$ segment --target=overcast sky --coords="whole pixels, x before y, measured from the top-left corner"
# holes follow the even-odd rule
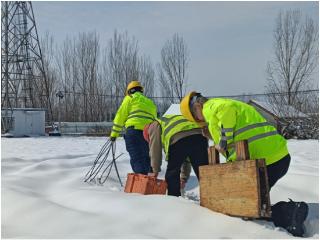
[[[183,37],[188,47],[190,54],[190,62],[188,70],[188,90],[195,90],[207,95],[232,95],[246,93],[262,93],[266,84],[266,69],[267,61],[272,59],[273,30],[275,25],[275,20],[280,10],[301,9],[304,14],[309,14],[317,23],[319,18],[319,9],[318,2],[86,2],[82,1],[76,2],[41,2],[35,1],[33,5],[34,12],[40,37],[47,32],[54,36],[55,41],[59,44],[67,37],[77,36],[78,32],[85,32],[96,31],[99,35],[102,46],[110,39],[115,29],[121,32],[127,31],[130,36],[134,36],[139,42],[140,53],[151,57],[154,65],[159,61],[161,49],[166,41],[172,38],[173,34],[177,33]],[[318,84],[318,70],[314,77],[314,82]]]

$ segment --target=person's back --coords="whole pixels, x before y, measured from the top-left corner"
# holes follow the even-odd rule
[[[148,143],[143,139],[143,130],[144,126],[154,121],[157,114],[157,109],[152,100],[143,95],[143,88],[138,81],[132,81],[127,88],[126,95],[121,105],[118,110],[113,122],[113,125],[111,133],[111,140],[115,141],[125,127],[125,132],[124,137],[127,151],[129,152],[130,158],[130,163],[132,168],[135,173],[147,174],[151,170],[150,163]]]
[[[169,145],[170,145],[178,141],[182,138],[192,135],[197,134],[201,134],[201,130],[198,124],[191,122],[185,118],[181,115],[173,115],[169,114],[171,115],[165,115],[161,117],[158,118],[158,121],[161,126],[162,131],[161,138],[165,153],[168,155]]]
[[[206,120],[209,124],[209,130],[215,143],[219,143],[225,134],[228,146],[232,146],[228,160],[234,161],[236,158],[234,148],[234,143],[243,140],[248,140],[250,156],[253,159],[259,159],[263,158],[266,159],[266,164],[269,165],[279,160],[288,155],[287,142],[277,131],[275,127],[270,123],[252,106],[240,101],[229,99],[214,98],[208,100],[203,106],[203,114]]]
[[[149,142],[151,161],[152,162],[153,176],[157,176],[161,166],[162,158],[161,150],[163,148],[166,155],[166,159],[168,162],[165,177],[168,187],[168,195],[179,196],[181,195],[180,184],[184,185],[189,177],[191,169],[190,163],[198,179],[199,179],[199,166],[208,164],[208,155],[207,151],[208,141],[203,135],[199,125],[186,119],[181,115],[164,115],[145,127],[144,132],[145,139]]]
[[[143,129],[145,125],[150,123],[151,122],[155,119],[157,114],[157,110],[156,106],[153,101],[145,96],[141,93],[137,92],[129,96],[126,97],[131,98],[129,101],[128,108],[129,106],[127,120],[125,124],[125,127],[134,126],[135,128],[136,129],[143,130]]]

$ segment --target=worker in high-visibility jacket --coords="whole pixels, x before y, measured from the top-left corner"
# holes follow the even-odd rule
[[[156,106],[152,100],[143,95],[143,88],[139,81],[133,81],[128,84],[125,97],[121,105],[118,110],[113,122],[113,125],[110,137],[111,141],[115,141],[125,127],[124,137],[127,151],[129,152],[131,166],[134,173],[139,173],[147,175],[151,170],[148,144],[143,137],[143,129],[145,125],[154,121],[157,115],[157,110]]]
[[[149,143],[151,163],[153,173],[149,174],[156,177],[161,170],[162,156],[162,148],[166,155],[166,159],[168,162],[165,177],[168,187],[168,195],[178,196],[182,195],[180,189],[183,189],[189,177],[191,169],[190,164],[199,180],[199,166],[208,164],[208,140],[202,135],[202,131],[198,124],[189,121],[181,115],[164,115],[152,123],[145,126],[143,133],[145,138]]]
[[[204,97],[199,93],[191,92],[182,99],[180,105],[180,109],[183,115],[191,121],[200,123],[208,126],[203,129],[207,136],[212,138],[217,149],[226,156],[227,161],[236,161],[235,146],[235,142],[242,140],[248,140],[250,159],[265,159],[269,185],[271,190],[275,183],[287,173],[290,163],[291,158],[287,146],[287,141],[277,132],[276,128],[263,117],[254,107],[240,101],[229,99],[216,98],[210,99]],[[291,199],[290,202],[280,202],[272,206],[272,220],[276,226],[280,226],[285,228],[291,233],[296,236],[302,236],[304,232],[303,223],[308,213],[308,205],[303,202],[293,202]]]

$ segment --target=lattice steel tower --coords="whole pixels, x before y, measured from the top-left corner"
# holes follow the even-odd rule
[[[10,124],[10,115],[12,112],[12,108],[24,108],[47,107],[48,94],[46,94],[46,78],[36,25],[32,6],[31,2],[7,2],[3,1],[1,9],[1,22],[2,26],[1,35],[1,85],[1,106],[3,115],[2,122],[2,128],[7,129]]]

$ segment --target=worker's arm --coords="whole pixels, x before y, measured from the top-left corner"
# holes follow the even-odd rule
[[[110,137],[115,138],[119,136],[124,126],[128,116],[130,109],[130,104],[131,98],[130,96],[126,96],[123,101],[119,108],[113,121],[113,125],[111,133]]]
[[[208,126],[206,126],[201,129],[202,131],[202,135],[208,139],[212,139],[211,140],[213,139],[208,128]]]
[[[161,128],[160,124],[156,121],[152,123],[151,124],[148,130],[150,142],[149,140],[149,154],[151,162],[151,166],[153,171],[153,173],[157,173],[161,171],[162,157],[162,151],[161,132]]]
[[[236,125],[236,109],[232,106],[227,106],[222,106],[219,112],[218,110],[216,116],[218,120],[218,125],[220,128],[220,133],[218,138],[218,142],[215,144],[218,144],[220,149],[224,151],[228,150],[228,146],[233,143],[233,139],[234,129]]]

